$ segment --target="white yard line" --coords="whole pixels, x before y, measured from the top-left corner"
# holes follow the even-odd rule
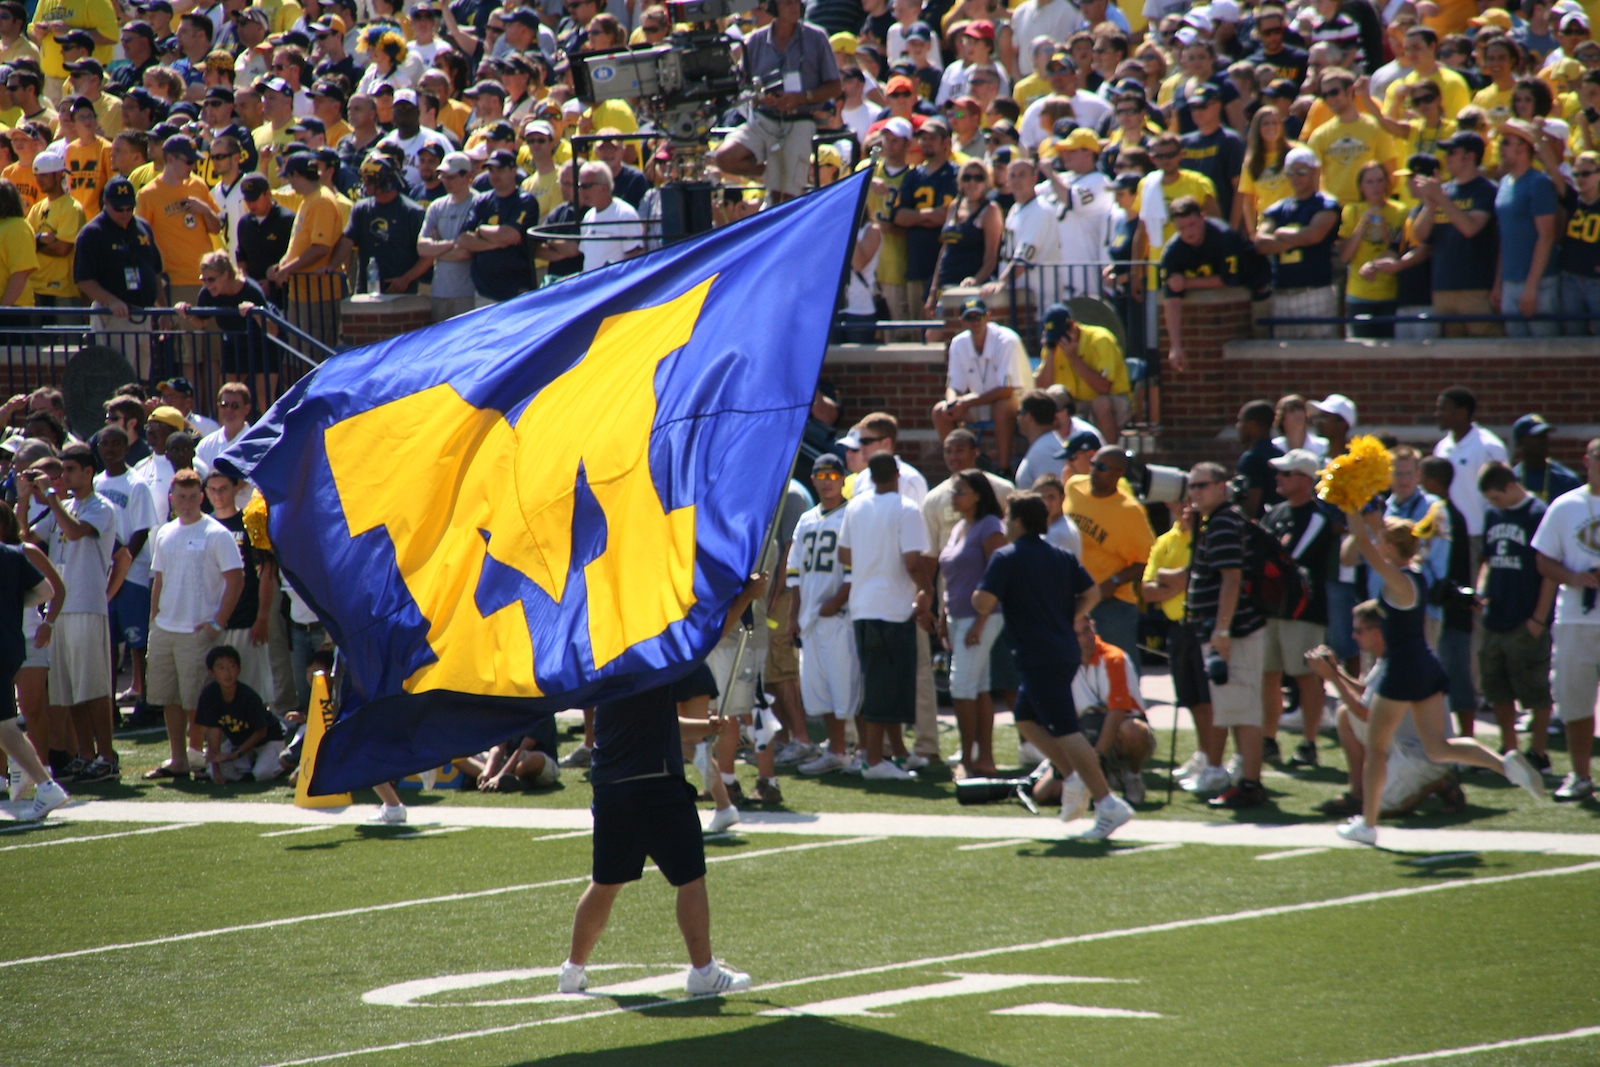
[[[1182,843],[1173,842],[1137,846],[1130,848],[1123,848],[1113,849],[1109,854],[1115,856],[1121,856],[1145,853],[1176,850],[1184,847]]]
[[[305,923],[403,909],[425,905],[451,903],[559,886],[589,883],[588,874],[554,880],[349,908],[153,938],[9,960],[0,960],[0,969],[117,951],[190,941],[248,931],[293,926]],[[881,841],[881,836],[824,841],[708,857],[707,863],[733,862],[767,856]],[[132,833],[149,833],[184,827],[172,826]],[[40,844],[68,843],[92,838],[78,838]]]
[[[956,846],[955,851],[973,851],[1036,843],[1036,839],[1030,838],[1012,838],[992,841]]]
[[[822,982],[945,965],[950,963],[1053,948],[1266,918],[1349,905],[1364,904],[1479,886],[1509,883],[1532,878],[1555,877],[1600,871],[1600,861],[1565,867],[1351,895],[1343,897],[1180,920],[1140,927],[1069,936],[1028,943],[972,951],[756,985],[748,992],[758,993]],[[325,1054],[275,1063],[269,1067],[292,1067],[481,1038],[544,1026],[570,1023],[643,1010],[682,1000],[666,1000],[530,1021],[409,1041]],[[1394,1060],[1342,1067],[1376,1067],[1380,1063],[1407,1062]],[[1587,1032],[1572,1031],[1575,1037]]]
[[[1253,857],[1259,861],[1275,861],[1321,854],[1330,850],[1325,847],[1310,847],[1262,854]]]
[[[1338,1065],[1338,1067],[1390,1067],[1394,1065],[1424,1062],[1433,1060],[1463,1056],[1484,1052],[1600,1036],[1600,1026],[1593,1026],[1557,1033],[1545,1034],[1462,1047],[1452,1048]]]
[[[740,834],[789,834],[820,837],[876,836],[919,839],[944,838],[989,841],[1011,839],[1050,841],[1069,839],[1089,828],[1091,819],[1064,824],[1052,815],[984,816],[952,814],[803,813],[745,811],[738,826]],[[369,805],[332,809],[302,809],[283,802],[210,802],[202,801],[87,801],[71,803],[51,815],[52,820],[148,823],[179,822],[234,823],[272,826],[364,824],[375,809]],[[1280,850],[1312,847],[1361,849],[1336,837],[1334,822],[1276,825],[1136,818],[1116,832],[1115,843],[1173,843]],[[1385,825],[1380,830],[1380,843],[1389,851],[1425,853],[1452,852],[1505,852],[1600,857],[1600,834],[1529,832],[1462,829],[1414,829]],[[587,809],[495,808],[450,804],[410,810],[410,826],[424,828],[448,825],[514,829],[589,832],[593,823]]]
[[[83,843],[158,833],[166,831],[193,828],[203,824],[192,822],[188,823],[173,824],[137,830],[87,836],[59,838],[46,841],[27,843],[0,847],[0,852],[63,845]]]
[[[550,841],[579,838],[588,837],[592,837],[592,829],[581,830],[537,836],[531,839],[535,841]]]
[[[324,825],[297,827],[290,829],[263,833],[258,836],[264,838],[272,838],[324,831],[340,824],[328,824]]]

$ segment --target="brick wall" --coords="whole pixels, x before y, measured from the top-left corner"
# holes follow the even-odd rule
[[[341,340],[344,345],[355,347],[382,341],[431,324],[431,298],[416,296],[399,296],[376,301],[363,297],[348,299],[341,304]]]

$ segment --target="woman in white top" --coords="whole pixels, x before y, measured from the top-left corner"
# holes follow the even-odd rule
[[[1281,398],[1276,407],[1276,418],[1274,426],[1279,435],[1273,438],[1272,444],[1286,454],[1290,449],[1302,449],[1313,452],[1319,460],[1326,460],[1329,446],[1328,440],[1310,432],[1307,404],[1306,400],[1298,394],[1288,394]]]

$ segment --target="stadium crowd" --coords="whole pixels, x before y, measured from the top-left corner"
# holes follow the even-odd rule
[[[1339,736],[1360,752],[1362,654],[1380,663],[1385,568],[1364,554],[1360,526],[1313,500],[1309,486],[1357,428],[1351,400],[1254,402],[1239,415],[1239,472],[1196,468],[1190,494],[1227,483],[1237,490],[1164,516],[1160,538],[1132,489],[1118,436],[1133,400],[1114,332],[1076,321],[1061,297],[1164,295],[1175,368],[1185,361],[1177,304],[1189,289],[1242,284],[1272,316],[1317,320],[1359,313],[1506,314],[1506,322],[1447,322],[1446,333],[1591,333],[1600,314],[1600,49],[1580,0],[1527,0],[1517,10],[1452,2],[1184,3],[960,0],[776,0],[726,22],[763,94],[722,118],[731,131],[709,149],[722,225],[866,167],[873,177],[843,310],[846,338],[871,341],[877,320],[927,316],[945,288],[978,286],[951,347],[948,397],[934,410],[949,477],[929,478],[896,456],[893,417],[862,418],[791,494],[782,532],[792,583],[775,582],[763,607],[779,627],[750,624],[767,670],[744,669],[726,704],[778,699],[759,732],[757,800],[780,800],[774,766],[901,780],[939,752],[933,669],[948,673],[964,774],[994,773],[993,708],[1019,711],[1017,668],[1049,658],[1081,710],[1102,709],[1092,761],[1047,723],[1029,744],[1057,766],[1034,784],[1073,812],[1096,796],[1102,837],[1126,814],[1107,787],[1139,800],[1152,739],[1140,722],[1137,671],[1154,616],[1203,740],[1183,780],[1227,807],[1261,804],[1260,761],[1277,759],[1284,676],[1301,698],[1299,765],[1314,764],[1324,681],[1345,695]],[[0,3],[0,306],[106,308],[97,331],[149,332],[138,306],[238,313],[271,301],[330,343],[333,304],[353,288],[429,295],[438,321],[638,254],[654,246],[673,152],[628,101],[580,101],[572,70],[586,53],[667,39],[671,10],[635,0],[397,5],[390,0],[40,4]],[[246,335],[219,347],[215,408],[181,377],[106,399],[106,427],[85,444],[67,432],[60,393],[45,388],[4,406],[22,432],[1,444],[20,545],[55,595],[30,617],[17,692],[35,754],[60,783],[116,778],[116,706],[136,701],[135,720],[165,725],[172,752],[154,777],[265,778],[290,771],[325,633],[245,530],[250,491],[210,465],[273,389],[262,344]],[[1590,635],[1594,550],[1568,517],[1486,545],[1490,511],[1593,500],[1598,469],[1592,444],[1588,485],[1540,451],[1548,426],[1534,416],[1514,436],[1522,464],[1472,421],[1472,395],[1451,389],[1438,404],[1446,440],[1427,458],[1395,442],[1388,518],[1421,524],[1430,629],[1460,734],[1471,734],[1480,696],[1493,706],[1504,752],[1516,752],[1516,704],[1534,716],[1527,767],[1547,770],[1541,717],[1562,700],[1581,708]],[[1294,618],[1266,620],[1225,576],[1259,558],[1198,549],[1233,507],[1303,554],[1310,600]],[[555,779],[554,737],[528,737],[467,759],[462,769],[488,790]],[[1054,609],[1023,607],[1013,546],[1038,537],[1074,560]],[[1043,313],[1043,360],[1035,374],[1017,333],[988,322],[986,298],[1022,286]],[[698,760],[720,812],[736,811],[735,736]],[[1522,630],[1548,653],[1555,587],[1556,701],[1537,688],[1528,650],[1488,636]],[[1557,798],[1588,796],[1587,711],[1566,710],[1573,764]],[[104,631],[130,650],[133,686],[117,695]],[[1355,334],[1418,336],[1433,325],[1356,321]],[[41,789],[44,809],[60,799],[46,771],[13,758]],[[710,676],[732,678],[738,644],[725,641]],[[1206,656],[1241,657],[1224,683],[1209,678]],[[1311,321],[1287,335],[1338,336],[1340,324]],[[811,714],[827,719],[826,747],[803,737]],[[1513,570],[1544,591],[1495,591]],[[1209,685],[1257,694],[1213,707]],[[1340,811],[1360,806],[1365,778],[1355,773]],[[990,433],[999,463],[982,470],[979,437]],[[827,658],[835,676],[807,679],[804,662]],[[723,699],[703,681],[685,704]],[[1426,729],[1412,754],[1441,755]],[[1528,612],[1500,630],[1507,600]]]

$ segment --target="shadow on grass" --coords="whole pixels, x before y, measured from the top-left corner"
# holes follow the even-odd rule
[[[790,1018],[719,1034],[521,1061],[506,1067],[633,1067],[646,1063],[651,1067],[704,1067],[708,1064],[760,1063],[764,1067],[811,1066],[839,1060],[845,1049],[851,1062],[875,1064],[914,1064],[918,1067],[992,1067],[996,1063],[917,1041],[821,1018]],[[721,1015],[721,1001],[706,998],[642,1012],[649,1016],[700,1017]]]

